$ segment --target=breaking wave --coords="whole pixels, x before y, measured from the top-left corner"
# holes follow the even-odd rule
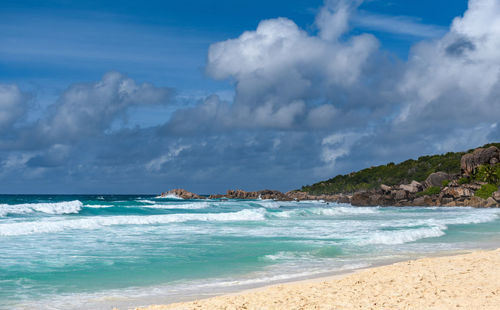
[[[174,194],[168,194],[164,196],[156,196],[155,199],[169,199],[184,200],[184,199]]]
[[[378,212],[378,208],[370,207],[332,207],[330,208],[304,208],[287,211],[279,212],[272,213],[272,216],[283,218],[301,217],[314,215],[321,216],[333,216],[346,215],[353,214],[351,215],[368,214],[374,214]]]
[[[209,207],[212,205],[208,202],[204,201],[200,202],[184,203],[185,202],[179,203],[167,203],[159,202],[159,203],[152,201],[147,202],[145,201],[139,201],[144,203],[148,203],[148,205],[141,206],[141,207],[157,209],[204,209]]]
[[[431,227],[412,229],[393,231],[380,231],[374,232],[370,237],[361,240],[355,243],[361,245],[378,244],[393,245],[400,244],[417,241],[421,239],[435,237],[439,237],[445,235],[446,226],[440,227],[434,226],[436,227]]]
[[[78,200],[73,200],[75,201],[70,201],[50,203],[39,203],[17,204],[12,205],[8,204],[0,204],[0,217],[4,217],[8,215],[21,214],[38,213],[42,213],[55,215],[60,214],[73,214],[77,213],[81,210],[83,206],[82,202]]]
[[[361,245],[372,244],[381,244],[390,245],[407,243],[426,238],[439,237],[445,235],[445,231],[448,229],[448,225],[473,224],[487,223],[497,219],[499,214],[497,210],[483,210],[485,212],[464,214],[462,216],[450,218],[414,220],[410,222],[408,220],[398,221],[384,225],[381,227],[396,228],[401,228],[394,230],[387,230],[377,231],[371,234],[370,237],[359,240],[357,243]]]
[[[125,225],[149,225],[175,223],[194,221],[216,222],[239,221],[257,221],[264,220],[265,209],[256,209],[250,210],[246,209],[238,212],[222,213],[199,213],[173,214],[146,216],[124,216],[94,217],[81,219],[61,220],[46,220],[34,222],[21,222],[0,224],[0,235],[7,236],[36,234],[39,233],[50,233],[76,229],[92,230],[101,228],[106,226]]]

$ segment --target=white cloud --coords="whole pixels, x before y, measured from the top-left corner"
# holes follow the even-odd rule
[[[359,140],[367,134],[352,132],[343,132],[341,133],[335,133],[323,138],[321,145],[322,145],[321,158],[322,161],[330,166],[334,166],[337,159],[350,154],[352,146]]]
[[[291,96],[299,96],[316,83],[348,85],[356,80],[366,59],[378,48],[378,42],[373,36],[367,35],[354,36],[344,44],[338,41],[331,42],[316,36],[310,36],[302,30],[291,20],[283,18],[262,21],[255,31],[247,31],[238,38],[213,44],[209,50],[207,71],[213,77],[218,79],[233,78],[237,81],[237,91],[244,93],[268,91],[281,94],[285,93]]]
[[[179,145],[181,146],[171,147],[168,153],[167,153],[156,158],[150,161],[146,164],[146,168],[148,171],[155,172],[161,171],[163,166],[167,163],[173,160],[183,151],[190,148],[189,146],[183,145]]]
[[[324,40],[329,41],[336,40],[344,33],[348,30],[349,24],[348,24],[351,13],[351,11],[359,5],[363,1],[331,0],[327,0],[316,18],[316,24],[320,31],[319,36]]]
[[[22,117],[26,111],[26,103],[27,99],[26,95],[22,94],[18,87],[15,85],[10,85],[0,84],[0,130],[4,129],[12,125]]]
[[[490,133],[494,132],[498,129],[496,123],[489,125],[478,125],[471,128],[470,127],[464,128],[460,128],[454,132],[454,134],[445,138],[445,139],[434,142],[435,149],[439,152],[446,152],[450,150],[465,150],[477,147],[491,142],[488,137]]]
[[[304,101],[295,101],[287,105],[275,109],[271,103],[267,103],[258,107],[255,109],[254,120],[258,126],[264,127],[285,128],[290,128],[294,123],[295,118],[303,113],[305,106]]]
[[[347,40],[339,40],[338,36],[347,30],[347,18],[354,6],[343,1],[328,2],[318,15],[317,23],[320,30],[318,35],[310,35],[289,19],[279,18],[261,21],[255,31],[246,31],[239,37],[210,45],[208,56],[207,72],[212,78],[234,80],[236,87],[233,105],[201,103],[196,109],[203,113],[190,109],[189,114],[179,113],[172,119],[180,127],[186,127],[189,118],[202,127],[207,121],[218,124],[212,127],[268,128],[289,128],[301,124],[316,127],[320,124],[327,124],[335,114],[335,107],[324,106],[319,110],[313,102],[327,94],[333,97],[331,105],[337,104],[335,90],[355,89],[361,74],[368,62],[369,57],[377,51],[379,43],[373,36],[364,34],[351,37]],[[196,119],[196,115],[204,116]]]
[[[328,127],[334,119],[338,113],[338,111],[333,105],[325,104],[314,108],[310,110],[306,121],[309,125],[309,126],[313,128],[317,128]]]
[[[372,13],[364,11],[360,11],[353,15],[352,20],[354,26],[384,32],[419,38],[427,38],[425,39],[442,37],[446,33],[447,29],[441,26],[426,24],[421,23],[418,19],[406,16],[390,16]]]
[[[404,103],[402,111],[397,119],[399,123],[421,117],[432,111],[435,115],[440,114],[451,118],[458,114],[462,120],[467,122],[483,120],[489,120],[493,121],[498,118],[500,101],[497,90],[500,86],[500,23],[500,2],[493,0],[470,0],[468,9],[463,16],[455,18],[448,33],[441,40],[424,42],[414,47],[409,61],[406,65],[406,70],[404,78],[398,87]]]
[[[104,133],[115,119],[119,117],[125,117],[126,110],[133,106],[160,104],[164,104],[169,101],[172,90],[168,88],[158,88],[146,83],[138,84],[133,80],[117,72],[109,72],[99,82],[74,84],[62,94],[57,103],[51,107],[52,114],[48,118],[41,121],[36,130],[46,138],[58,140],[63,139],[77,139],[83,136]]]
[[[22,167],[24,167],[26,163],[33,155],[25,153],[13,153],[8,155],[6,159],[5,159],[1,162],[2,170],[7,170],[14,169]]]

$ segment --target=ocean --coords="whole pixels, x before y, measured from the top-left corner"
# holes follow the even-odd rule
[[[110,309],[115,306],[121,309],[156,303],[167,303],[215,295],[270,284],[348,272],[367,267],[426,256],[449,254],[475,249],[500,248],[500,209],[476,209],[460,207],[353,207],[349,205],[315,201],[293,202],[280,202],[264,200],[187,200],[140,195],[116,196],[58,196],[2,195],[0,199],[0,309]]]

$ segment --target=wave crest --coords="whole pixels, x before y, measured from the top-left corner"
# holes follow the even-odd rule
[[[8,215],[18,214],[41,213],[57,215],[58,214],[74,214],[79,212],[83,206],[82,202],[78,200],[73,200],[75,201],[70,201],[50,203],[39,203],[17,204],[13,205],[5,204],[0,204],[0,217],[4,217]]]
[[[107,226],[126,225],[148,225],[176,223],[192,221],[215,222],[242,221],[259,221],[264,220],[265,209],[256,209],[250,210],[246,209],[238,212],[222,213],[194,213],[157,215],[147,216],[122,216],[98,217],[69,220],[48,220],[33,222],[25,222],[0,224],[0,235],[7,236],[36,234],[39,233],[48,233],[59,232],[67,230],[78,229],[90,230],[97,229]]]

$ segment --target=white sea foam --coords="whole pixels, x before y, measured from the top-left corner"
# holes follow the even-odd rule
[[[320,216],[332,216],[347,215],[351,214],[355,215],[360,214],[373,214],[377,212],[377,208],[371,207],[333,207],[329,208],[304,208],[292,210],[273,213],[270,215],[282,218],[301,217],[313,215]]]
[[[281,205],[284,205],[284,203],[282,202],[271,200],[260,200],[256,202],[259,205],[265,208],[275,209],[280,208]]]
[[[155,201],[143,199],[144,200],[136,200],[139,202],[149,204],[156,204],[156,203]]]
[[[302,253],[286,251],[280,251],[274,254],[269,254],[262,257],[263,261],[279,261],[292,260],[296,260],[302,258],[302,259],[306,258],[310,259],[314,257],[311,254],[307,253]]]
[[[437,225],[432,227],[428,227],[422,228],[401,230],[389,231],[378,231],[373,233],[368,237],[357,241],[356,243],[360,245],[377,244],[394,245],[398,244],[402,244],[416,241],[421,239],[435,237],[439,237],[445,235],[446,226],[438,227]]]
[[[184,199],[174,194],[168,194],[164,196],[157,196],[154,198],[159,199],[173,199],[182,200]]]
[[[359,244],[387,244],[385,245],[401,244],[415,241],[426,238],[437,237],[445,235],[449,225],[466,224],[475,224],[491,222],[497,219],[499,214],[498,210],[493,209],[491,210],[482,210],[479,212],[458,212],[447,218],[444,216],[436,218],[420,219],[413,219],[399,220],[380,225],[382,227],[407,228],[405,229],[387,230],[374,232],[369,237],[356,242]]]
[[[115,207],[114,205],[84,205],[85,208],[108,208]]]
[[[262,283],[283,282],[294,279],[307,278],[314,276],[335,272],[338,272],[363,268],[370,266],[370,263],[353,263],[351,264],[345,264],[333,269],[314,269],[307,271],[282,274],[270,275],[247,279],[230,280],[222,281],[217,281],[203,285],[197,285],[198,288],[209,287],[223,287],[246,286],[250,286],[257,285]]]
[[[208,202],[196,202],[188,203],[180,202],[178,203],[158,202],[147,200],[136,200],[139,202],[146,203],[146,205],[141,205],[119,206],[123,208],[132,207],[140,207],[152,209],[204,209],[209,207],[212,205]],[[89,208],[104,208],[117,207],[113,205],[84,205],[84,207]]]
[[[208,202],[194,202],[192,203],[179,203],[175,204],[171,203],[160,203],[152,205],[147,205],[142,207],[160,209],[204,209],[209,207],[212,205]]]
[[[121,216],[99,217],[92,217],[80,219],[64,220],[42,220],[34,222],[21,222],[0,224],[0,234],[5,236],[60,232],[65,230],[80,229],[90,230],[97,229],[107,226],[124,225],[149,225],[175,223],[191,221],[219,222],[236,221],[257,221],[264,220],[265,209],[247,209],[238,212],[222,213],[201,213],[179,214],[154,215],[150,216]]]
[[[0,204],[0,217],[4,217],[10,214],[27,214],[36,212],[50,214],[73,214],[79,212],[83,206],[82,202],[78,200],[73,200],[75,201],[70,201],[50,203],[39,203],[17,204],[12,205],[8,204]]]
[[[489,209],[487,210],[476,210],[467,212],[463,212],[463,210],[456,210],[459,211],[451,214],[440,214],[437,216],[429,218],[409,219],[394,220],[381,224],[381,227],[404,227],[427,226],[440,226],[466,224],[476,224],[490,222],[496,220],[500,214],[500,210],[496,209]]]
[[[293,201],[285,201],[265,200],[259,200],[255,201],[255,203],[263,207],[271,209],[276,209],[282,207],[293,207],[302,206],[300,207],[306,206],[306,205],[311,207],[315,206],[319,207],[322,206],[326,206],[327,204],[325,201],[321,200],[315,200]],[[333,203],[328,203],[331,207],[338,206],[351,206],[348,204],[343,204],[335,203],[331,202]]]
[[[312,209],[313,214],[324,215],[329,215],[350,214],[373,214],[377,212],[379,208],[375,207],[332,207],[330,208]]]

